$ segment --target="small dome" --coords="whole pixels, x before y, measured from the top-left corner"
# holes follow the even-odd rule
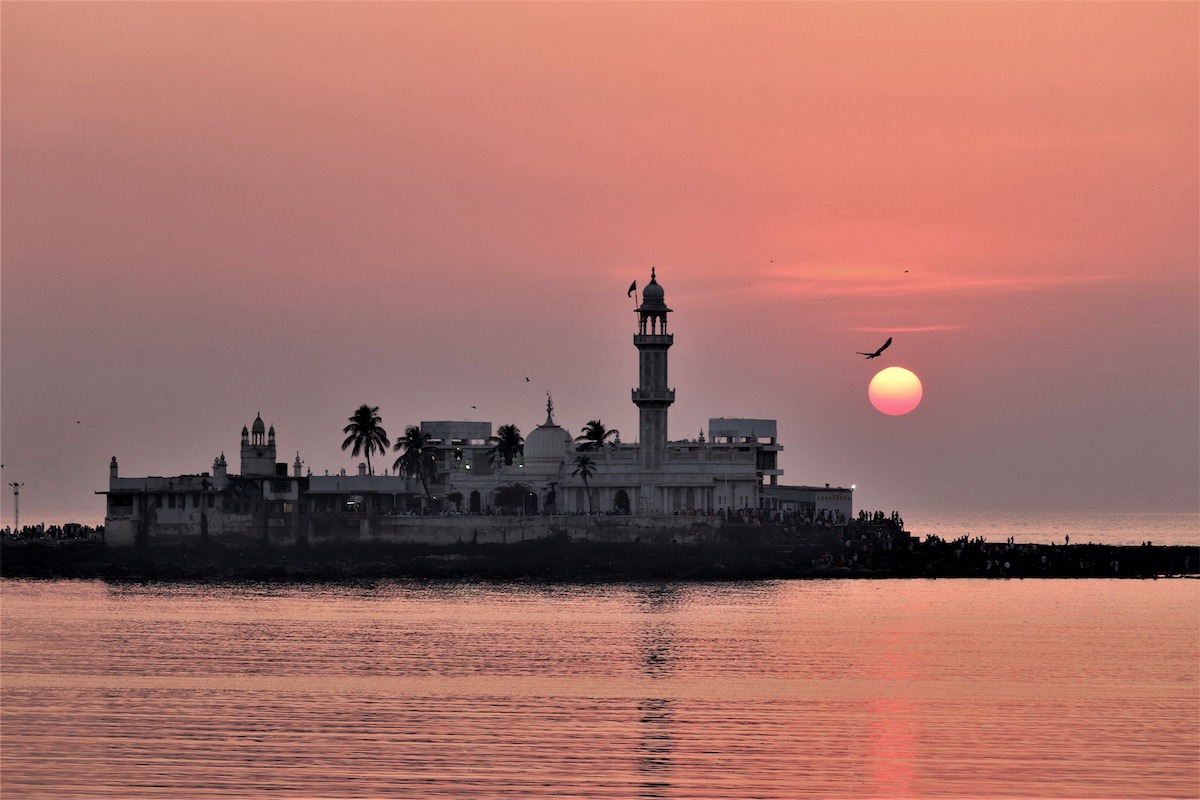
[[[564,460],[573,446],[573,439],[567,431],[550,422],[539,426],[526,437],[524,445],[524,455],[526,462],[535,461],[551,461],[560,462]]]
[[[261,433],[265,432],[265,425],[259,413],[252,425],[252,431],[256,433]]]
[[[661,285],[657,283],[654,268],[652,268],[652,275],[650,281],[644,288],[642,294],[642,310],[659,310],[670,311],[666,307],[664,300],[664,291]]]
[[[561,463],[573,449],[574,441],[569,432],[555,424],[552,415],[552,402],[548,397],[546,422],[536,428],[524,439],[524,457],[527,464],[532,461]]]

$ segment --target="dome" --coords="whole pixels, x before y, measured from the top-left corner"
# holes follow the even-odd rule
[[[647,310],[668,310],[665,305],[664,298],[665,294],[661,285],[657,283],[654,268],[652,268],[652,275],[650,281],[644,288],[642,294],[642,309]]]
[[[548,399],[547,408],[547,421],[536,428],[525,438],[524,447],[524,457],[527,464],[531,461],[546,461],[563,462],[574,445],[574,440],[567,431],[554,423],[552,416],[552,403]]]
[[[252,432],[257,433],[261,433],[265,432],[265,426],[260,413],[256,418],[252,425]]]
[[[546,423],[540,425],[525,438],[524,449],[524,456],[526,461],[541,460],[563,461],[575,443],[568,432],[548,419]]]

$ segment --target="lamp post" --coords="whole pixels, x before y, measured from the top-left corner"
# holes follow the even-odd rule
[[[14,497],[14,535],[19,535],[20,531],[19,524],[19,490],[23,483],[13,482],[9,484],[13,487]]]

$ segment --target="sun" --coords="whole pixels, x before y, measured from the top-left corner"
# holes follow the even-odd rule
[[[923,391],[921,382],[913,372],[901,367],[888,367],[876,374],[870,383],[868,391],[870,401],[877,410],[890,415],[903,415],[915,409],[922,399]]]

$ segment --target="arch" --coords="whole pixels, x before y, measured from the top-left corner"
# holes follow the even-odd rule
[[[686,489],[685,498],[685,507],[687,511],[696,511],[695,500],[695,490],[690,487]]]
[[[587,512],[584,490],[581,488],[576,488],[574,494],[574,511],[578,513]]]
[[[672,502],[670,511],[677,512],[682,509],[682,494],[680,488],[677,487],[672,490]]]
[[[469,496],[469,513],[481,513],[481,496],[479,490],[472,490]]]
[[[630,501],[628,493],[623,489],[619,489],[614,496],[613,510],[622,514],[630,514]]]

